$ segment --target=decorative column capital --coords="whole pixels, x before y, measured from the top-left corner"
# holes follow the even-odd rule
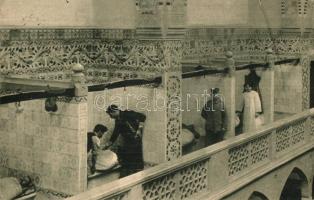
[[[266,58],[267,68],[269,69],[273,69],[274,67],[274,61],[275,59],[273,54],[273,50],[270,48],[269,47],[266,51]]]
[[[229,77],[230,76],[234,76],[235,74],[235,61],[233,57],[233,53],[231,51],[227,51],[226,54],[225,53],[227,60],[226,58],[226,63],[228,70]]]
[[[87,96],[88,90],[85,82],[86,82],[85,76],[83,72],[84,72],[84,68],[80,63],[76,63],[72,68],[73,73],[72,76],[72,81],[75,87],[75,95],[76,97],[80,97]]]

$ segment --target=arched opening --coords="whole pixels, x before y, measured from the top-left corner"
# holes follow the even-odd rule
[[[312,199],[314,195],[314,176],[313,178],[312,181],[313,179],[312,184]]]
[[[304,198],[309,198],[308,183],[308,181],[306,177],[302,171],[296,168],[295,168],[291,173],[288,178],[283,189],[281,193],[280,200],[300,200]]]
[[[252,193],[248,200],[268,200],[268,198],[263,194],[259,192],[256,192],[256,191]]]

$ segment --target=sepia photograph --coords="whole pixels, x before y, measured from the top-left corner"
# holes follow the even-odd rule
[[[314,200],[314,0],[0,0],[0,200]]]

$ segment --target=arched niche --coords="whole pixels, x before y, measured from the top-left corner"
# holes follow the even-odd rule
[[[306,199],[310,197],[309,189],[308,185],[309,183],[305,174],[299,169],[298,168],[294,168],[288,177],[285,184],[283,188],[280,196],[280,200],[297,200]]]

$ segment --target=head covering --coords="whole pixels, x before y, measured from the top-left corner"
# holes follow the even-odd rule
[[[118,106],[113,104],[109,106],[108,106],[106,110],[106,113],[113,113],[115,111],[119,110]]]

